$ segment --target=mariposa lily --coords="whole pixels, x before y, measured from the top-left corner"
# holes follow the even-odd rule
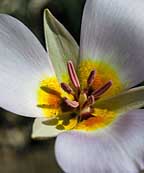
[[[3,14],[0,15],[0,71],[1,75],[0,82],[0,106],[5,109],[20,115],[38,118],[34,122],[32,138],[44,138],[57,136],[55,149],[57,161],[64,171],[68,173],[107,173],[137,173],[140,169],[144,169],[144,112],[141,108],[144,104],[144,86],[132,88],[143,81],[144,57],[144,4],[143,0],[87,0],[84,11],[82,23],[80,49],[80,57],[78,46],[70,34],[52,15],[47,9],[44,13],[44,24],[47,52],[42,47],[39,42],[31,32],[20,22],[14,18]]]

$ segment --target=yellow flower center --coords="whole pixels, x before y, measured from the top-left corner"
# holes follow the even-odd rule
[[[89,73],[92,69],[96,69],[97,73],[97,74],[93,83],[92,87],[95,89],[97,89],[104,85],[108,80],[112,80],[113,84],[111,88],[104,94],[102,98],[104,98],[108,96],[110,96],[110,97],[119,93],[123,90],[123,86],[121,82],[121,80],[115,69],[110,65],[104,62],[100,61],[93,61],[91,60],[92,59],[82,60],[79,66],[79,77],[82,88],[86,86],[86,81],[89,75]]]
[[[114,68],[103,62],[94,62],[91,60],[85,60],[80,63],[78,70],[78,77],[71,61],[68,62],[68,70],[70,81],[69,83],[63,83],[59,84],[56,77],[49,77],[40,82],[40,86],[38,90],[38,102],[37,106],[42,109],[43,114],[48,118],[54,118],[49,121],[48,125],[55,125],[57,129],[62,130],[71,130],[71,129],[88,131],[100,129],[105,127],[111,124],[117,117],[117,113],[107,110],[107,108],[101,109],[95,108],[94,104],[97,100],[101,99],[105,99],[107,97],[112,96],[120,92],[123,88],[122,84]]]

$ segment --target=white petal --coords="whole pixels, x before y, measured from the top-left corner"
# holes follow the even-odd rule
[[[138,84],[144,80],[143,74],[144,62],[144,11],[143,13],[144,5],[144,0],[131,1],[133,0],[87,0],[84,12],[81,35],[81,58],[92,58],[95,60],[102,60],[114,66],[120,74],[123,82],[128,88]]]
[[[33,125],[32,136],[33,139],[44,139],[48,138],[55,137],[59,134],[63,132],[64,131],[56,129],[56,127],[51,125],[51,126],[44,123],[49,120],[45,119],[47,118],[36,118]]]
[[[52,75],[53,71],[48,55],[39,42],[29,29],[20,22],[14,18],[7,15],[0,14],[0,19],[0,106],[5,109],[21,115],[35,117],[42,116],[40,109],[36,107],[37,103],[37,91],[39,84],[40,80],[42,80],[43,75]]]
[[[79,173],[121,173],[138,173],[140,169],[144,169],[144,132],[143,134],[144,128],[144,110],[136,110],[119,117],[118,121],[110,127],[102,131],[95,133],[95,135],[89,135],[85,133],[71,132],[64,133],[58,136],[56,143],[56,154],[57,160],[59,164],[65,172],[72,173],[72,172]]]

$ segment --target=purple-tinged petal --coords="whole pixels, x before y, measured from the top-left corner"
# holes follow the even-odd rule
[[[124,84],[125,88],[129,88],[134,86],[138,84],[144,80],[143,72],[144,66],[144,5],[144,0],[87,0],[85,7],[82,24],[81,37],[81,43],[80,48],[81,60],[86,59],[93,59],[94,61],[103,62],[109,64],[115,68],[119,74]]]
[[[56,157],[59,164],[64,171],[70,173],[113,173],[138,173],[140,169],[144,169],[144,132],[143,134],[144,128],[144,110],[135,110],[128,113],[119,117],[119,118],[113,125],[109,127],[104,130],[98,131],[93,134],[81,132],[72,131],[61,134],[57,137],[55,149],[56,153]]]

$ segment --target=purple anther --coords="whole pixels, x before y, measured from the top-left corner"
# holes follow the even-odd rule
[[[112,85],[112,81],[111,80],[109,81],[103,86],[99,89],[92,92],[92,96],[93,94],[95,98],[96,98],[100,96],[106,92]]]
[[[72,108],[77,108],[79,106],[79,102],[75,101],[72,101],[67,98],[64,98],[64,101],[67,105],[68,106]]]
[[[87,80],[87,85],[90,86],[92,85],[96,76],[96,70],[95,70],[91,71],[91,72]]]
[[[41,86],[40,88],[45,92],[49,94],[52,94],[58,96],[56,97],[61,97],[61,93],[55,90],[50,88],[47,86]]]
[[[80,88],[80,83],[77,76],[74,66],[72,62],[73,61],[68,61],[67,66],[70,78],[75,88]]]
[[[73,93],[73,89],[67,84],[65,83],[61,83],[61,88],[66,92],[69,94],[72,94]]]

